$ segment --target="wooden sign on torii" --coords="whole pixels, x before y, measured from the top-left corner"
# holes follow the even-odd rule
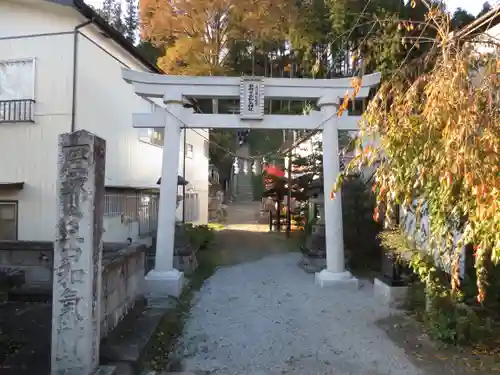
[[[352,78],[326,79],[235,77],[204,77],[172,76],[146,73],[123,69],[122,74],[124,80],[132,85],[136,94],[148,98],[161,98],[165,104],[165,108],[149,113],[133,115],[133,126],[137,128],[165,128],[162,167],[162,176],[177,176],[179,161],[182,128],[257,129],[291,129],[322,130],[326,235],[327,268],[314,276],[319,286],[357,284],[357,280],[345,269],[341,199],[338,193],[335,199],[330,199],[330,190],[335,183],[339,173],[338,142],[338,130],[356,130],[361,116],[349,116],[346,110],[338,117],[337,112],[340,101],[346,94],[353,95]],[[173,268],[173,261],[177,183],[176,178],[161,178],[160,198],[155,268],[146,275],[146,284],[149,293],[160,296],[181,294],[183,274]],[[193,109],[182,107],[188,97],[218,99],[240,99],[240,114],[195,114]],[[283,100],[316,100],[320,111],[312,111],[307,115],[264,115],[264,99]],[[371,88],[380,82],[380,73],[362,76],[361,85],[356,98],[367,98]]]

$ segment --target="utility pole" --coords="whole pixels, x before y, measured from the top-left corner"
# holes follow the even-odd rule
[[[183,177],[185,181],[186,179],[186,159],[187,133],[187,129],[188,128],[184,127],[183,132]],[[186,221],[186,183],[183,183],[182,188],[182,223],[184,224]]]
[[[288,154],[288,176],[287,181],[288,189],[287,213],[286,220],[286,230],[287,236],[290,236],[291,228],[291,202],[292,196],[291,198],[292,192],[291,186],[292,180],[291,176],[292,162],[292,153],[291,148]]]
[[[286,226],[286,232],[288,238],[291,232],[291,213],[292,191],[292,186],[291,188],[292,180],[292,150],[292,146],[294,142],[293,138],[294,130],[287,130],[288,136],[286,142],[288,147],[287,160],[288,169],[287,182],[287,193],[288,199],[287,203]],[[282,70],[288,70],[290,79],[293,77],[293,73],[294,57],[292,51],[289,51],[289,63],[285,60],[286,67]],[[292,101],[288,100],[288,112],[290,115],[291,107],[291,102]]]

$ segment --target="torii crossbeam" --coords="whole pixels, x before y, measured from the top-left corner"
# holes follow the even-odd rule
[[[353,93],[352,78],[328,79],[275,78],[249,77],[197,77],[160,75],[123,69],[122,74],[124,80],[132,85],[136,94],[149,98],[162,98],[165,108],[153,113],[133,114],[133,126],[139,128],[165,128],[162,168],[159,213],[155,267],[146,277],[147,292],[157,296],[180,295],[183,282],[183,274],[173,268],[173,262],[177,184],[175,178],[165,178],[170,175],[177,176],[182,128],[269,129],[302,129],[323,131],[323,169],[325,193],[325,220],[327,260],[327,268],[314,276],[316,283],[321,286],[340,285],[357,285],[357,281],[345,268],[341,199],[338,193],[334,199],[330,199],[330,192],[339,174],[338,141],[338,130],[356,130],[360,116],[349,116],[346,112],[341,116],[337,116],[337,109],[346,92]],[[188,97],[203,98],[223,98],[240,99],[240,114],[197,114],[182,105]],[[264,99],[299,100],[316,100],[320,111],[313,111],[308,115],[264,115]],[[380,73],[363,76],[357,98],[368,98],[370,88],[380,83]]]

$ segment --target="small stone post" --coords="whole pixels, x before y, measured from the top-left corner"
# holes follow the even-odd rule
[[[84,130],[59,135],[58,177],[57,193],[58,221],[56,239],[54,245],[54,258],[51,375],[91,375],[97,371],[99,359],[102,244],[104,205],[105,155],[106,144],[104,140]]]
[[[318,225],[325,225],[325,211],[324,202],[322,201],[318,201],[317,204],[317,212],[318,210],[319,219],[317,222]],[[323,197],[323,194],[321,194],[321,199],[325,199]]]

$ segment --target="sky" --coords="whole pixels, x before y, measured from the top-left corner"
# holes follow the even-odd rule
[[[485,1],[477,0],[447,0],[446,2],[448,6],[448,8],[454,10],[457,8],[461,8],[466,10],[470,13],[474,15],[476,15],[480,12]],[[495,1],[490,1],[490,4],[493,5],[497,2]]]
[[[448,9],[453,10],[453,11],[457,8],[461,8],[466,10],[472,14],[475,15],[481,11],[483,3],[487,0],[445,0],[448,5]],[[98,7],[102,4],[102,0],[86,0],[87,3]],[[490,0],[489,2],[493,5],[498,3],[498,0]]]

